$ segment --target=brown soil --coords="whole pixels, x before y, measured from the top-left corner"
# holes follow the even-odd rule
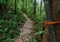
[[[21,32],[19,38],[18,38],[13,41],[18,42],[28,42],[28,40],[32,38],[33,34],[33,30],[32,32],[33,28],[33,24],[32,21],[28,18],[26,14],[23,14],[26,19],[26,21],[20,30]]]

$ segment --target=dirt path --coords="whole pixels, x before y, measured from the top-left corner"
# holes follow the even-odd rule
[[[32,32],[33,28],[33,24],[32,21],[28,18],[26,14],[23,14],[26,19],[26,21],[22,28],[21,27],[20,32],[21,30],[20,37],[14,41],[17,42],[26,42],[30,39],[31,39],[33,35],[32,36],[33,30]]]

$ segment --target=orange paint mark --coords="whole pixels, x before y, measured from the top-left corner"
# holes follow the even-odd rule
[[[60,22],[60,21],[55,21],[57,22],[53,21],[54,22],[45,21],[44,23],[44,27],[48,27],[46,26],[54,24],[59,24]]]

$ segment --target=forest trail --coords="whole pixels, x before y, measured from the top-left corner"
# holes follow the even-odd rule
[[[33,28],[33,24],[29,17],[25,14],[22,15],[26,18],[26,21],[20,30],[21,31],[20,36],[19,38],[14,41],[17,42],[26,42],[30,39],[31,39],[33,35],[33,30],[32,32]]]

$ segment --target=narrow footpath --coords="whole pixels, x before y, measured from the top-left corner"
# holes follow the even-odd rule
[[[21,31],[20,35],[21,36],[14,41],[16,42],[28,42],[28,40],[32,38],[33,34],[33,24],[29,17],[25,14],[23,14],[26,19],[26,21],[20,30]]]

